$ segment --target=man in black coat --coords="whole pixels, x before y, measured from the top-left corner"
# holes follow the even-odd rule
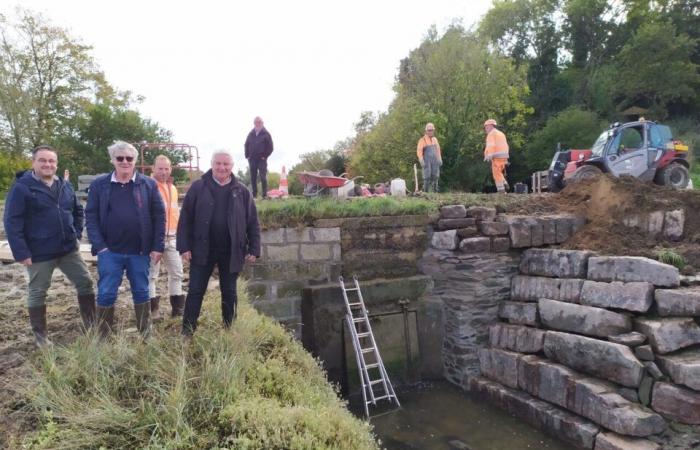
[[[252,191],[253,198],[257,196],[257,178],[259,173],[262,189],[262,197],[266,199],[267,193],[267,160],[273,151],[273,142],[270,134],[263,125],[263,120],[259,117],[254,118],[254,127],[247,136],[245,143],[245,158],[248,159],[250,171]]]
[[[232,174],[233,160],[229,152],[219,151],[212,155],[212,168],[190,187],[183,202],[177,232],[177,250],[181,253],[183,260],[191,262],[188,293],[185,302],[182,333],[190,337],[195,331],[203,300],[214,266],[218,267],[220,284],[222,316],[224,327],[229,328],[236,316],[237,297],[236,292],[237,277],[245,262],[254,263],[260,256],[260,229],[256,207],[251,194]]]

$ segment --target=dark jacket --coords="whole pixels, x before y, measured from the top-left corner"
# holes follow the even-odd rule
[[[210,169],[203,177],[192,184],[185,197],[180,216],[177,233],[177,250],[181,253],[192,251],[192,262],[202,265],[207,264],[210,248],[210,224],[213,213],[214,199],[209,183],[215,183]],[[243,267],[245,255],[250,254],[260,258],[260,229],[257,212],[252,196],[245,186],[240,183],[233,177],[230,188],[229,208],[227,218],[231,244],[230,273],[240,272]]]
[[[59,184],[57,199],[45,184],[33,177],[31,169],[17,174],[15,183],[9,190],[5,205],[4,222],[5,229],[13,256],[17,262],[30,258],[35,262],[50,260],[69,253],[77,248],[77,241],[81,238],[84,220],[83,206],[78,202],[71,184],[59,178],[53,182]]]
[[[134,198],[139,216],[135,219],[135,225],[139,226],[141,241],[141,250],[140,254],[145,255],[153,251],[164,252],[165,218],[164,205],[155,181],[137,172],[134,184]],[[106,237],[107,221],[111,184],[111,173],[96,178],[91,184],[88,193],[87,205],[85,211],[87,233],[92,246],[92,254],[95,255],[106,247]]]
[[[258,135],[255,134],[255,129],[252,129],[248,135],[245,142],[245,159],[260,159],[264,158],[267,159],[273,151],[273,142],[270,133],[263,127]]]

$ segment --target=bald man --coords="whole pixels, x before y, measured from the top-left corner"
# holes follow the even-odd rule
[[[267,198],[267,160],[273,151],[273,142],[270,134],[264,126],[263,120],[259,116],[254,119],[254,127],[250,132],[247,137],[244,145],[245,149],[245,157],[249,162],[252,190],[252,195],[255,199],[257,195],[257,177],[260,176],[263,198]]]

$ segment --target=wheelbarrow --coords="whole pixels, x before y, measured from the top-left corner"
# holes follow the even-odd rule
[[[297,175],[301,183],[304,184],[304,195],[308,197],[314,197],[319,195],[328,194],[332,188],[340,188],[362,177],[361,176],[355,177],[351,179],[345,178],[345,173],[340,176],[334,176],[330,170],[322,170],[318,172],[309,172],[305,171],[297,173]]]

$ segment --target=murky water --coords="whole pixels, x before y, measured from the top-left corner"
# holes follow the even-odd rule
[[[440,450],[468,449],[473,450],[509,450],[532,449],[571,450],[571,446],[554,439],[498,408],[483,401],[472,398],[446,382],[436,382],[422,388],[398,394],[402,406],[400,410],[377,417],[371,420],[384,448],[391,450],[423,449]]]

